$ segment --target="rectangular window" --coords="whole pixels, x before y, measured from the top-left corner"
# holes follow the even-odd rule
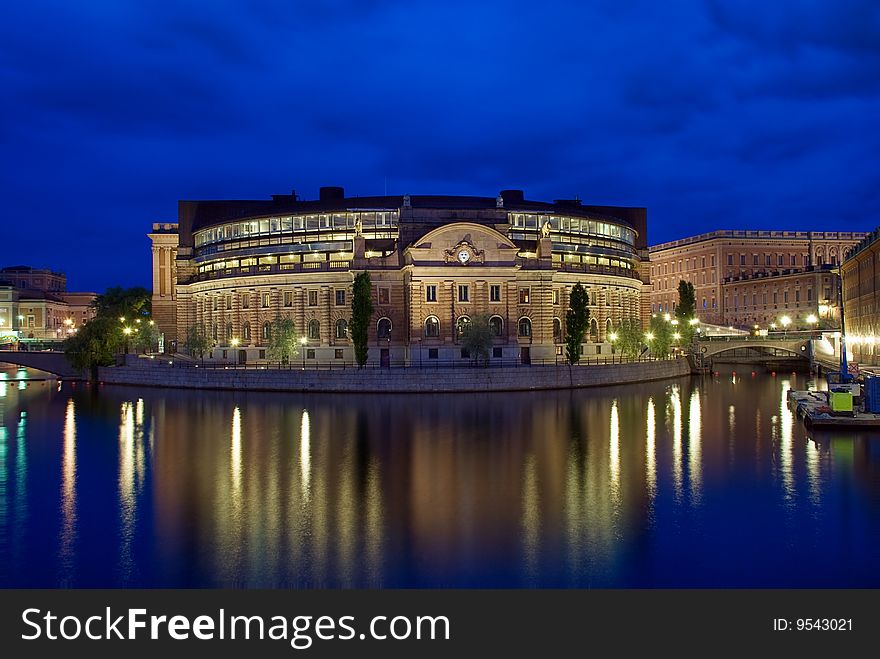
[[[437,289],[436,285],[427,285],[426,288],[426,302],[437,302]]]
[[[266,359],[266,350],[264,349],[260,349],[258,352],[258,359]]]
[[[824,291],[824,299],[829,300],[831,299],[831,289],[829,288],[825,288]]]
[[[308,306],[318,306],[318,290],[308,290]]]
[[[470,358],[470,352],[467,348],[462,348],[460,352],[461,356],[462,359],[466,359]]]
[[[808,288],[806,292],[806,297],[807,301],[812,301],[812,289],[810,288]]]
[[[778,303],[778,294],[779,293],[775,292],[773,294],[773,303],[776,304]]]
[[[436,348],[429,348],[428,351],[428,358],[431,359],[438,359],[438,349]]]
[[[502,358],[503,354],[503,349],[500,347],[493,347],[493,352],[492,357],[497,359],[498,358]]]
[[[250,299],[248,294],[243,294],[242,296],[241,305],[243,309],[248,309],[249,307],[249,299]]]
[[[378,303],[381,305],[386,305],[390,304],[390,288],[383,287],[378,289]]]
[[[732,254],[728,254],[727,262],[728,266],[732,266],[733,264],[733,256]]]
[[[315,349],[310,348],[306,350],[306,358],[309,359],[314,359],[316,358],[316,354]]]
[[[777,264],[778,266],[782,266],[783,264],[783,258],[784,258],[782,254],[778,254],[777,257]]]
[[[35,316],[33,315],[28,315],[27,318],[28,327],[30,328],[34,328],[35,326]]]
[[[490,302],[500,302],[501,296],[500,285],[490,285]]]
[[[746,256],[745,254],[741,254],[740,257],[740,265],[743,266],[746,264]]]
[[[799,302],[800,300],[800,290],[795,290],[795,302]]]
[[[552,301],[553,305],[559,305],[560,303],[560,299],[559,290],[555,288],[552,292]]]
[[[225,309],[227,310],[231,310],[232,308],[232,295],[227,295],[225,299]]]
[[[335,290],[335,300],[336,306],[344,306],[346,302],[345,301],[346,294],[345,290]]]
[[[529,304],[530,298],[530,288],[519,288],[519,304]]]
[[[262,308],[268,308],[270,305],[270,293],[263,293],[262,296]]]
[[[458,285],[458,302],[469,302],[469,289],[468,285]]]
[[[788,303],[789,295],[788,296],[788,291],[784,291],[783,297],[783,301],[784,303]]]
[[[343,353],[344,353],[343,349],[335,349],[334,354],[335,359],[343,359]]]
[[[754,254],[753,257],[753,265],[756,266],[759,264],[759,258],[757,254]]]
[[[704,268],[706,267],[706,257],[704,256],[702,257],[701,258],[701,267]]]
[[[716,260],[715,255],[711,255],[710,259],[711,261],[711,265],[713,268],[716,264]]]
[[[768,253],[766,256],[765,254],[765,266],[771,266],[771,257]]]
[[[288,292],[284,292],[284,306],[287,307],[292,307],[293,305],[293,292],[287,291]]]

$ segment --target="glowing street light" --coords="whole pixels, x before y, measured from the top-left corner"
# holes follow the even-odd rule
[[[673,339],[677,341],[681,339],[681,335],[679,332],[675,332],[674,334],[673,332]]]
[[[787,336],[787,328],[791,323],[792,322],[790,317],[786,315],[785,315],[780,318],[780,322],[782,325],[784,329],[784,336]]]
[[[648,341],[652,341],[654,338],[654,334],[651,332],[647,332],[645,335],[646,340]]]
[[[240,342],[238,338],[232,338],[230,342],[230,343],[232,347],[236,347],[238,346]]]
[[[671,314],[667,313],[665,314],[664,315],[664,320],[668,321],[667,322],[671,320]]]
[[[818,319],[816,315],[814,314],[809,314],[806,319],[807,324],[814,324],[818,323]]]
[[[777,328],[777,324],[775,323],[770,323],[770,328],[774,330]]]
[[[695,318],[692,318],[688,321],[691,326],[697,325],[700,322],[698,318],[694,317]]]
[[[124,323],[125,321],[125,317],[120,317],[119,319],[121,323]]]
[[[305,368],[305,346],[307,342],[307,338],[305,336],[301,336],[299,340],[301,345],[302,359],[302,365],[303,371]]]
[[[617,340],[618,336],[615,332],[613,332],[609,334],[609,341],[613,343],[614,342]]]
[[[124,329],[123,327],[123,333],[126,335],[130,335],[132,331],[133,330],[129,327],[125,327]]]
[[[677,326],[679,323],[678,319],[673,319],[670,321],[672,326]]]

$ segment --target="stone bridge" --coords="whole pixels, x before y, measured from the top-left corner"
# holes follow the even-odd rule
[[[72,367],[63,352],[39,352],[17,351],[0,351],[0,362],[39,370],[53,374],[65,379],[83,379],[83,374]]]
[[[794,358],[809,359],[811,354],[811,339],[807,337],[785,338],[749,337],[730,337],[702,340],[698,342],[699,351],[703,358],[708,358],[747,362],[786,361]]]

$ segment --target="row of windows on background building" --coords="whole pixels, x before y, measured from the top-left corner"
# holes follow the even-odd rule
[[[761,255],[752,253],[751,266],[772,267],[775,259],[775,266],[796,266],[800,265],[807,266],[811,265],[810,255],[806,253],[801,255],[795,254],[765,254]],[[662,275],[679,272],[683,272],[688,269],[697,269],[697,256],[690,259],[680,259],[677,263],[673,260],[660,266],[652,267],[651,274]],[[738,265],[743,266],[748,265],[748,255],[744,253],[739,253]],[[734,253],[727,253],[727,266],[734,266],[736,261]],[[823,265],[826,257],[817,253],[815,260],[815,265]],[[832,252],[829,257],[829,263],[834,266],[837,262],[837,255]],[[715,255],[709,255],[709,267],[715,267],[716,263]],[[707,257],[703,255],[700,259],[700,267],[707,267]]]

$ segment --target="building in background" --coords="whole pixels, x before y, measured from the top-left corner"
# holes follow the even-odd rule
[[[343,188],[325,187],[317,200],[303,201],[295,194],[273,196],[271,200],[235,201],[180,201],[177,223],[154,224],[151,234],[153,263],[153,313],[168,350],[182,349],[188,328],[201,327],[214,344],[213,358],[243,361],[265,360],[273,319],[291,317],[303,341],[303,360],[351,362],[354,358],[348,331],[354,274],[365,270],[372,275],[374,314],[368,338],[373,359],[383,364],[467,360],[460,341],[473,315],[488,315],[495,338],[491,355],[493,360],[554,360],[562,353],[569,293],[576,282],[585,285],[591,302],[591,326],[583,350],[586,355],[609,353],[608,338],[623,317],[642,318],[642,257],[646,252],[646,209],[583,205],[578,199],[551,203],[526,200],[521,190],[504,190],[496,197],[430,196],[345,197]]]
[[[869,234],[849,251],[841,267],[843,280],[842,285],[844,298],[845,330],[848,349],[852,354],[853,361],[867,365],[877,365],[880,361],[880,278],[880,227]]]
[[[864,232],[744,231],[716,231],[649,247],[650,307],[652,312],[672,312],[678,300],[677,289],[680,280],[690,281],[695,287],[697,315],[703,323],[751,328],[756,324],[765,328],[786,315],[794,325],[805,326],[807,318],[815,314],[822,324],[833,325],[839,316],[838,276],[836,270],[846,252],[865,236]]]
[[[95,315],[92,303],[97,294],[89,292],[67,292],[66,287],[66,276],[62,273],[25,266],[13,266],[0,269],[0,345],[35,342],[40,343],[61,341]]]

